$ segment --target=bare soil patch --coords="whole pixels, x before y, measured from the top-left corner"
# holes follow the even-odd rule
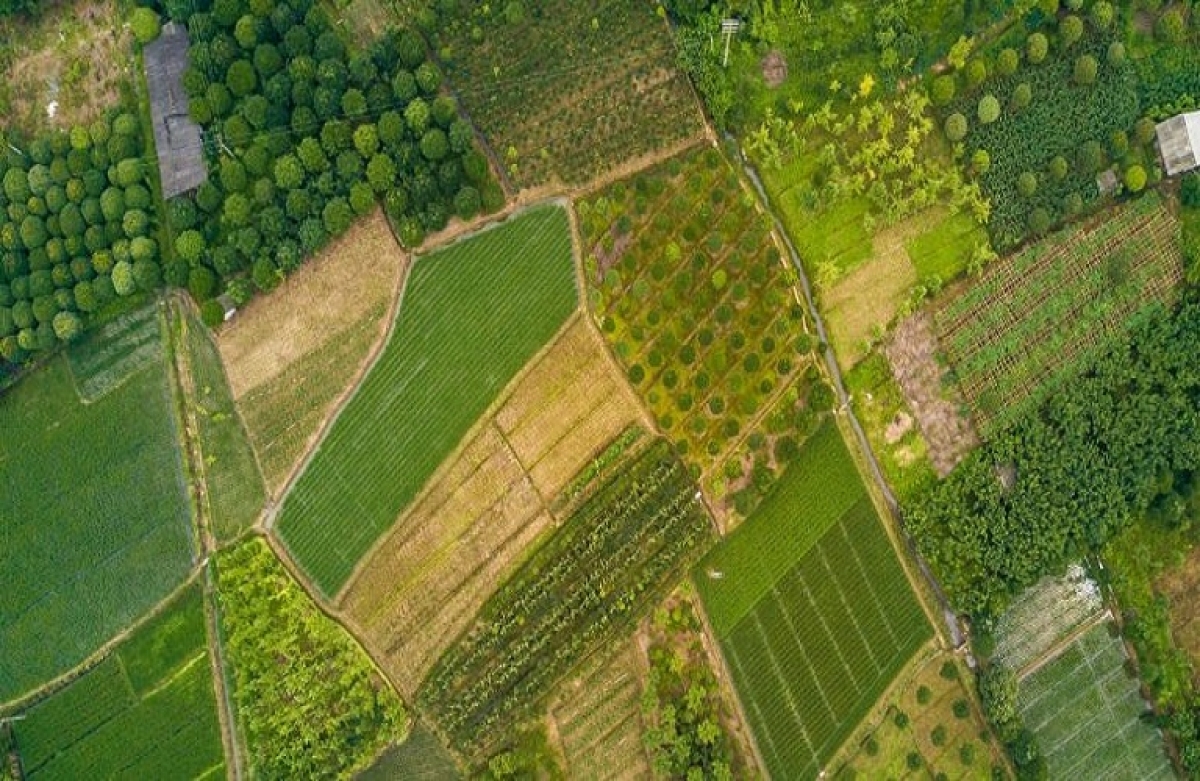
[[[774,89],[783,84],[788,74],[788,65],[783,53],[777,50],[773,50],[764,57],[761,63],[761,69],[764,82],[768,87]]]
[[[291,469],[346,389],[353,385],[386,332],[389,308],[410,260],[395,241],[380,210],[356,223],[346,234],[308,262],[271,295],[259,297],[218,332],[217,341],[233,393],[263,467],[269,490],[276,493]]]
[[[615,376],[598,339],[583,318],[578,318],[540,355],[459,450],[441,468],[419,498],[368,557],[337,601],[340,607],[359,630],[381,664],[404,694],[411,696],[439,656],[468,625],[489,595],[517,566],[527,551],[555,522],[548,507],[554,496],[612,440],[638,419],[639,410],[630,390]]]
[[[944,477],[972,449],[978,445],[979,440],[970,419],[963,410],[964,404],[945,380],[946,370],[938,364],[936,356],[938,347],[931,318],[926,312],[920,312],[902,321],[896,328],[884,351],[897,381],[928,445],[929,456],[937,475]]]
[[[1186,651],[1195,664],[1200,664],[1200,612],[1196,608],[1200,603],[1200,547],[1193,547],[1188,556],[1180,566],[1167,568],[1155,583],[1156,590],[1167,597],[1170,605],[1169,612],[1172,636],[1177,644]]]
[[[0,114],[5,115],[5,123],[32,135],[46,130],[90,123],[119,102],[122,87],[135,78],[132,35],[115,0],[81,0],[77,2],[49,2],[34,19],[14,18],[0,21],[0,85]],[[53,117],[48,114],[47,105],[56,103]]]

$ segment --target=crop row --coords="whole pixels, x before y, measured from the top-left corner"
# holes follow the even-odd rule
[[[455,743],[470,753],[482,748],[544,696],[561,676],[605,641],[632,624],[682,564],[689,561],[711,536],[709,521],[695,495],[695,486],[666,443],[659,441],[588,499],[546,545],[538,551],[484,607],[475,625],[438,662],[418,693],[418,699]]]
[[[331,428],[306,469],[284,501],[279,520],[280,532],[296,559],[326,595],[336,594],[360,558],[395,520],[512,377],[550,339],[577,306],[567,218],[561,207],[536,209],[418,261],[413,266],[394,329],[383,352]]]

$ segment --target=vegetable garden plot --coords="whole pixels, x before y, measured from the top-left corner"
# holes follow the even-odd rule
[[[417,724],[404,742],[387,750],[369,767],[356,777],[357,781],[396,781],[400,779],[407,781],[455,781],[461,777],[452,758],[430,729],[422,724]]]
[[[814,365],[805,312],[795,298],[793,270],[782,262],[768,220],[754,208],[754,201],[734,171],[715,149],[689,152],[635,178],[616,184],[578,206],[591,313],[662,430],[669,436],[689,464],[702,471],[701,482],[722,518],[730,511],[744,517],[757,504],[833,398]]]
[[[1151,779],[1175,777],[1158,731],[1141,718],[1147,707],[1139,693],[1137,680],[1126,673],[1123,644],[1104,624],[1087,631],[1053,661],[1024,678],[1020,683],[1019,707],[1026,726],[1033,732],[1053,778],[1121,779],[1126,778]]]
[[[28,710],[16,725],[17,741],[27,779],[130,778],[196,778],[223,774],[224,758],[205,629],[201,590],[198,582],[185,589],[163,612],[141,627],[97,667]]]
[[[650,5],[632,0],[610,0],[600,5],[563,0],[547,0],[515,15],[497,4],[468,6],[439,20],[436,39],[447,73],[466,109],[502,161],[511,179],[521,188],[554,182],[578,186],[624,163],[702,134],[701,116],[686,77],[675,67],[675,54],[668,29]]]
[[[1089,578],[1081,566],[1072,564],[1065,575],[1060,577],[1047,577],[1024,591],[1012,602],[1001,616],[995,628],[996,648],[993,660],[1019,673],[1073,632],[1099,617],[1103,611],[1103,602],[1098,585]]]
[[[841,517],[835,526],[755,604],[754,609],[719,639],[768,772],[779,778],[815,777],[867,713],[897,673],[933,633],[868,499],[864,497]],[[739,575],[727,572],[725,579]]]
[[[11,699],[76,665],[180,584],[192,562],[191,514],[171,404],[171,391],[161,345],[155,347],[156,356],[92,404],[80,403],[66,357],[54,358],[0,398],[0,485],[4,486],[0,515],[7,553],[0,557],[0,580],[7,590],[0,613],[0,701]],[[72,347],[70,363],[90,366],[94,351],[108,353],[98,334]],[[143,327],[160,340],[157,316],[152,312]],[[142,336],[126,346],[137,353]]]
[[[502,389],[561,326],[576,306],[569,228],[563,209],[543,206],[415,262],[389,341],[354,395],[328,429],[316,452],[283,501],[277,529],[296,561],[324,594],[334,596],[350,575],[359,559],[394,521]]]
[[[163,360],[162,342],[156,307],[146,306],[108,322],[99,328],[89,341],[87,349],[69,349],[66,354],[72,377],[81,400],[87,403],[95,402],[155,360]]]
[[[994,264],[972,288],[940,306],[934,315],[939,341],[954,370],[959,385],[982,432],[997,431],[1044,398],[1148,305],[1172,302],[1181,274],[1178,222],[1157,196],[1148,195],[1082,227],[1063,231],[1000,263]]]
[[[443,655],[418,692],[417,700],[446,737],[469,756],[479,757],[516,726],[571,668],[599,648],[628,632],[674,577],[712,537],[711,525],[685,467],[676,459],[666,441],[658,441],[593,494],[484,606],[472,627]]]

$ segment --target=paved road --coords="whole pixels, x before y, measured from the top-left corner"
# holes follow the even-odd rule
[[[932,574],[903,523],[901,508],[883,474],[863,429],[855,414],[845,387],[841,371],[829,342],[823,320],[814,300],[811,284],[798,254],[780,219],[775,212],[757,171],[738,146],[737,150],[744,169],[786,247],[796,271],[823,350],[823,355],[840,404],[838,412],[844,414],[854,433],[874,479],[891,510],[905,544],[938,602],[953,645],[957,648],[963,641],[956,615],[939,584]]]

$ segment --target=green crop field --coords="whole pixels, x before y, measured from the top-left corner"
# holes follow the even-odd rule
[[[627,465],[578,508],[557,532],[486,602],[472,627],[440,658],[416,697],[433,722],[465,753],[480,757],[514,728],[574,665],[611,640],[629,632],[672,580],[711,539],[712,528],[688,471],[661,439]]]
[[[426,726],[418,724],[411,731],[408,737],[402,744],[389,748],[368,768],[358,775],[356,781],[395,781],[400,778],[406,781],[456,781],[461,777],[451,757],[432,732]]]
[[[283,504],[277,529],[294,557],[325,595],[334,595],[372,544],[394,521],[501,390],[562,325],[577,305],[568,221],[561,207],[538,208],[414,262],[391,337],[380,357],[330,430]]]
[[[0,512],[5,552],[0,558],[0,581],[6,588],[0,607],[0,701],[11,699],[83,661],[89,654],[164,597],[182,581],[193,559],[190,512],[158,316],[153,306],[111,324],[36,371],[0,397],[0,485],[4,486]],[[90,403],[81,403],[77,388],[87,393]]]
[[[184,590],[168,607],[123,642],[112,655],[70,685],[29,709],[15,725],[16,739],[26,777],[38,780],[123,777],[165,779],[223,778],[224,759],[205,630],[201,588],[197,582]]]
[[[935,314],[938,340],[954,370],[956,378],[983,434],[1001,428],[1034,406],[1104,346],[1109,337],[1120,332],[1137,313],[1152,304],[1172,302],[1181,274],[1178,222],[1160,198],[1150,194],[1079,227],[1066,229],[990,267],[977,282],[939,307]]]
[[[190,373],[190,387],[186,389],[188,408],[196,421],[202,457],[206,499],[214,534],[221,540],[231,539],[254,523],[263,507],[265,491],[261,474],[233,399],[216,346],[209,330],[190,314],[181,313],[174,322],[180,334],[181,349],[185,349]]]
[[[1123,779],[1127,778],[1148,779],[1175,777],[1158,730],[1141,718],[1148,707],[1140,695],[1138,681],[1126,674],[1124,649],[1120,638],[1112,635],[1107,625],[1098,625],[1081,636],[1054,660],[1020,681],[1019,706],[1026,727],[1032,731],[1042,752],[1051,778]]]
[[[693,573],[768,771],[777,778],[814,777],[863,718],[901,668],[933,633],[835,426],[829,422],[813,436],[772,493],[746,523],[699,563]]]
[[[246,744],[251,778],[291,778],[342,777],[364,768],[389,744],[405,737],[409,719],[396,694],[376,670],[363,650],[338,623],[321,612],[294,580],[262,538],[252,537],[217,554],[216,567],[224,659],[232,674],[232,698],[237,711],[239,732]]]

